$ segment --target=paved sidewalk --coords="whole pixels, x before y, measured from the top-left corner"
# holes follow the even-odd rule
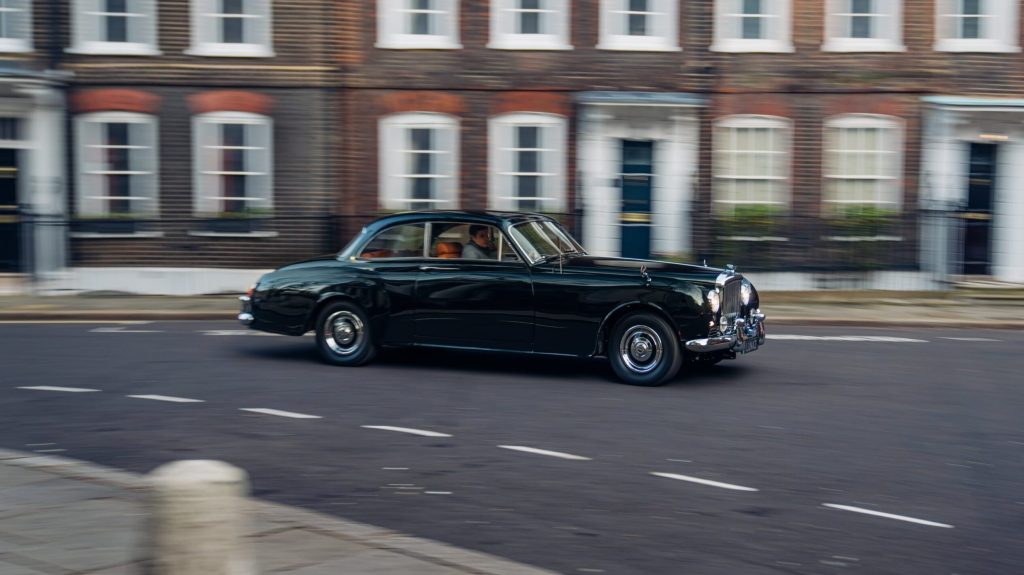
[[[767,314],[769,325],[811,325],[868,326],[993,328],[1024,329],[1024,290],[972,290],[951,292],[890,292],[870,291],[848,292],[770,292],[761,294],[762,310]],[[70,320],[119,321],[199,320],[235,320],[238,310],[238,301],[235,295],[186,297],[98,294],[73,296],[0,296],[0,321],[66,321]]]
[[[69,459],[0,449],[0,575],[139,575],[138,548],[147,517],[142,503],[146,493],[144,477]],[[550,572],[487,555],[376,527],[253,499],[253,529],[249,535],[261,574],[320,575],[358,574],[377,575],[512,575],[544,575]]]

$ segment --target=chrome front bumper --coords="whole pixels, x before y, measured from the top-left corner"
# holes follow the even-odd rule
[[[241,304],[241,310],[237,317],[238,321],[244,325],[248,326],[254,321],[254,317],[251,312],[251,299],[247,294],[239,297]]]
[[[733,328],[728,333],[712,337],[689,340],[685,342],[685,347],[688,351],[696,353],[725,352],[730,351],[740,353],[753,351],[764,344],[765,338],[764,320],[766,316],[758,310],[754,310],[747,319],[741,318],[736,319]]]

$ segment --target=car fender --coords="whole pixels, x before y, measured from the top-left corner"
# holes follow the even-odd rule
[[[640,310],[652,312],[660,316],[670,324],[675,332],[679,334],[679,327],[677,323],[664,307],[657,303],[650,301],[633,300],[619,304],[605,315],[597,332],[591,356],[603,355],[604,351],[604,345],[609,331],[619,319],[629,313]]]

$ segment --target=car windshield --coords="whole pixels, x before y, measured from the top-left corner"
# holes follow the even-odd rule
[[[560,226],[550,221],[531,221],[515,225],[510,230],[510,234],[523,250],[527,259],[532,263],[566,254],[580,254],[585,253],[581,246],[567,233]]]

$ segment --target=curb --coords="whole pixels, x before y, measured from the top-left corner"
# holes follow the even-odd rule
[[[473,575],[557,575],[552,572],[480,552],[464,549],[424,538],[414,537],[389,529],[342,519],[316,512],[251,498],[255,516],[270,520],[280,526],[276,529],[304,528],[317,533],[391,552]],[[7,465],[41,471],[65,478],[86,481],[143,494],[147,488],[146,476],[73,459],[56,456],[46,456],[0,448],[0,466]]]

